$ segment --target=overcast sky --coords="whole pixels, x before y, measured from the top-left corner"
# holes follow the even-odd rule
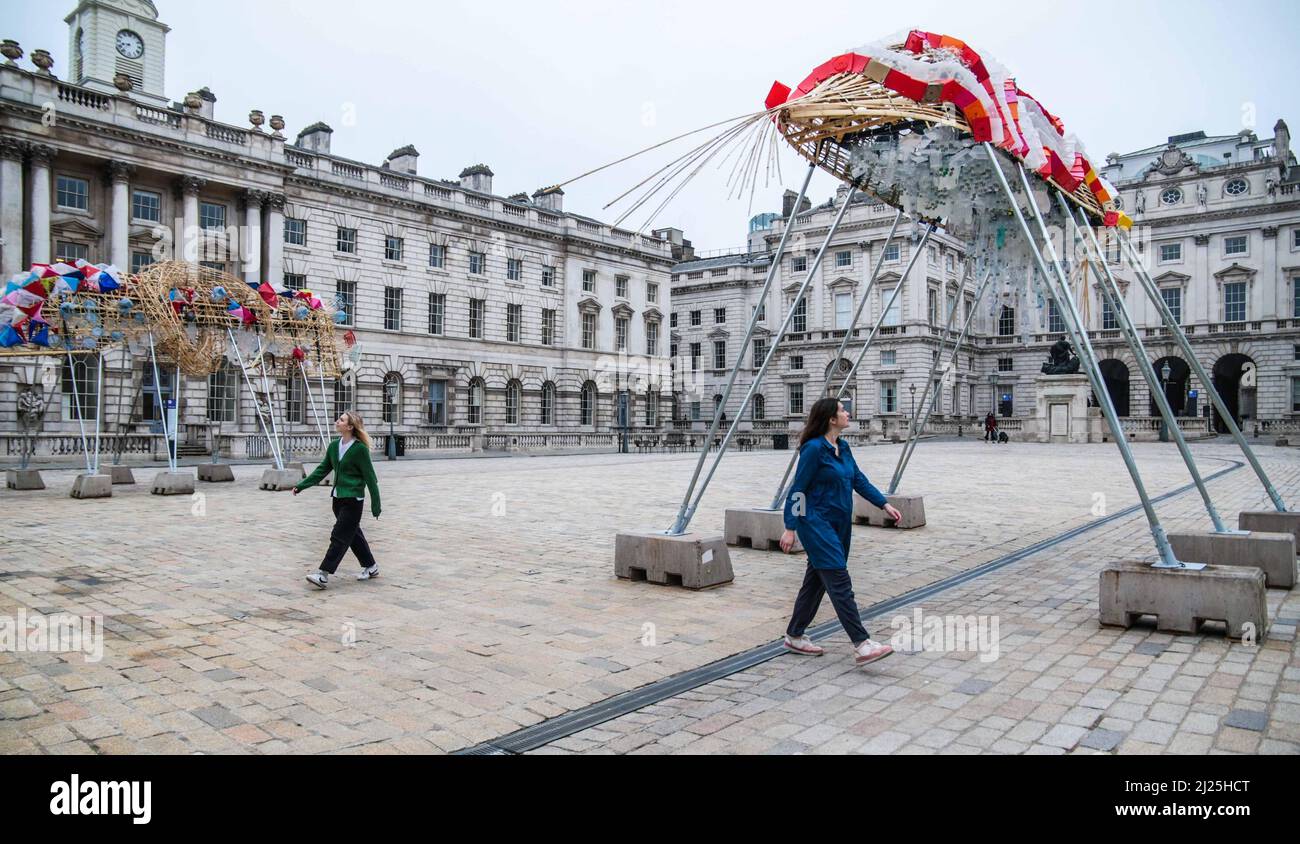
[[[285,116],[288,136],[318,119],[334,127],[333,152],[378,165],[396,147],[412,143],[420,151],[420,175],[455,179],[463,167],[482,161],[494,169],[496,194],[506,195],[558,182],[680,133],[761,108],[773,79],[794,86],[816,65],[838,53],[914,26],[953,35],[999,60],[1083,141],[1094,159],[1163,142],[1168,135],[1204,129],[1208,134],[1232,134],[1248,126],[1267,138],[1279,116],[1300,132],[1297,86],[1300,5],[1293,0],[1110,0],[1073,4],[953,0],[751,2],[493,2],[486,0],[223,0],[219,3],[156,0],[162,21],[169,25],[165,92],[173,101],[206,84],[215,94],[217,119],[242,126],[251,107]],[[688,187],[654,223],[682,228],[700,251],[744,244],[750,199],[726,200],[725,172],[712,171]],[[69,67],[67,27],[61,19],[76,6],[74,0],[0,0],[3,35],[54,54],[56,75],[66,76]],[[661,150],[566,188],[565,209],[613,222],[620,209],[603,210],[605,204],[673,157]],[[797,188],[802,169],[787,151],[782,168],[785,184],[760,185],[751,213],[778,209],[783,187]],[[818,203],[835,191],[832,179],[819,175],[810,193]],[[641,212],[625,224],[638,229],[647,215]]]

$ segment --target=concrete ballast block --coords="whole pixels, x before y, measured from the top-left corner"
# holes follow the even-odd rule
[[[1256,567],[1265,571],[1266,587],[1291,589],[1296,583],[1296,539],[1290,532],[1278,533],[1253,531],[1247,534],[1222,534],[1211,532],[1169,533],[1168,537],[1176,557],[1183,562],[1193,562],[1224,566]]]
[[[274,491],[279,491],[291,489],[302,480],[304,476],[301,468],[280,470],[273,468],[269,468],[264,471],[258,489]]]
[[[112,478],[110,474],[88,474],[82,473],[77,476],[70,492],[70,497],[79,499],[112,497]]]
[[[193,475],[182,473],[160,472],[155,477],[152,483],[151,493],[158,495],[184,495],[193,494],[195,487],[195,480]]]
[[[228,464],[208,463],[210,464],[200,464],[197,468],[198,480],[205,482],[234,482],[234,476],[232,467]]]
[[[854,492],[854,523],[861,525],[905,529],[914,529],[926,525],[924,497],[920,495],[909,495],[895,494],[886,496],[888,502],[900,512],[902,519],[896,522],[888,518],[883,510],[879,509]]]
[[[1300,552],[1300,512],[1279,512],[1271,509],[1270,511],[1244,511],[1239,513],[1238,528],[1244,530],[1274,533],[1291,533],[1295,538],[1298,552]]]
[[[690,589],[700,589],[730,582],[734,579],[728,548],[722,536],[706,536],[694,533],[672,536],[657,532],[621,532],[616,535],[615,554],[615,575],[621,579],[644,580],[656,583],[680,585]]]
[[[1226,622],[1229,637],[1239,639],[1251,629],[1257,642],[1263,642],[1267,627],[1267,611],[1264,573],[1256,568],[1208,566],[1200,570],[1155,568],[1146,562],[1125,561],[1108,564],[1100,573],[1099,613],[1101,625],[1129,627],[1142,615],[1156,616],[1158,630],[1184,634],[1195,634],[1203,621],[1213,620]]]
[[[113,485],[126,484],[134,484],[135,480],[131,468],[124,465],[114,465],[110,467],[110,474]]]
[[[780,540],[785,531],[783,511],[763,508],[734,508],[725,510],[724,527],[726,545],[752,548],[765,551],[780,551]],[[804,550],[796,535],[795,541],[790,553],[799,553]]]
[[[6,471],[6,487],[10,489],[23,490],[41,490],[46,488],[39,471],[34,469],[11,469]]]

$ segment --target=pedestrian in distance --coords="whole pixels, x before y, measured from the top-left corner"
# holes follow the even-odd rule
[[[814,404],[800,438],[798,468],[784,506],[784,532],[779,543],[782,550],[789,553],[797,536],[808,555],[807,568],[784,639],[784,648],[796,654],[820,657],[825,651],[804,634],[814,618],[824,595],[829,594],[834,608],[853,645],[856,664],[865,665],[893,654],[893,647],[873,641],[862,622],[847,567],[851,538],[854,490],[897,522],[902,516],[858,468],[847,441],[840,435],[851,424],[850,415],[837,398],[823,398]]]
[[[342,412],[334,424],[339,437],[330,442],[325,457],[317,468],[293,488],[293,495],[317,485],[333,471],[332,506],[336,521],[330,536],[330,543],[318,570],[307,575],[306,580],[320,589],[327,588],[329,576],[334,574],[345,553],[351,549],[362,567],[357,580],[373,579],[379,575],[379,569],[360,525],[366,490],[370,492],[372,516],[377,520],[381,512],[380,494],[371,458],[371,440],[359,415],[351,411]]]

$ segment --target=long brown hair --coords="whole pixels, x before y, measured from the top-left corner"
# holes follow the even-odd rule
[[[349,410],[340,414],[347,419],[353,430],[353,436],[364,444],[368,448],[372,447],[371,439],[369,435],[365,430],[363,421],[359,414]]]
[[[810,411],[808,419],[800,436],[799,449],[809,441],[825,435],[833,418],[838,414],[840,406],[840,400],[832,397],[826,397],[815,402]]]

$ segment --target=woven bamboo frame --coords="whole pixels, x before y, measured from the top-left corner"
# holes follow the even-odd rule
[[[244,281],[230,274],[184,262],[171,261],[152,264],[137,275],[124,277],[121,289],[106,293],[84,292],[62,296],[52,293],[44,309],[52,327],[60,329],[59,342],[46,348],[29,344],[0,350],[0,358],[29,358],[67,355],[61,337],[72,337],[72,354],[87,354],[108,350],[152,333],[158,353],[174,362],[187,376],[206,376],[218,370],[225,362],[229,341],[228,330],[258,332],[264,348],[285,348],[275,359],[275,375],[299,376],[298,362],[292,357],[291,346],[303,347],[311,374],[337,378],[341,371],[332,308],[309,309],[306,318],[298,319],[297,310],[305,304],[300,300],[281,298],[274,309]],[[84,338],[92,336],[92,328],[83,314],[94,312],[104,332],[92,350],[83,347]],[[256,315],[256,324],[246,327],[226,310],[232,300]],[[75,300],[81,305],[70,319],[63,319],[58,308],[65,298]],[[178,311],[169,298],[172,290],[182,291],[186,304]],[[124,315],[118,305],[124,297],[134,302],[132,311]],[[212,290],[221,286],[227,295],[219,301],[213,299]],[[110,340],[113,331],[121,332],[122,340]],[[136,320],[134,313],[144,314],[144,321]]]
[[[799,155],[841,181],[854,185],[851,167],[852,148],[845,141],[859,134],[912,128],[922,131],[932,126],[948,126],[973,139],[971,128],[960,111],[950,104],[923,104],[894,92],[862,74],[844,73],[828,77],[807,94],[791,102],[776,112],[778,130]],[[1104,212],[1096,197],[1084,183],[1068,197],[1099,223],[1104,217]],[[871,193],[895,208],[901,207],[899,194],[885,186],[871,186]],[[1014,163],[1015,159],[1003,150],[1003,154]]]

